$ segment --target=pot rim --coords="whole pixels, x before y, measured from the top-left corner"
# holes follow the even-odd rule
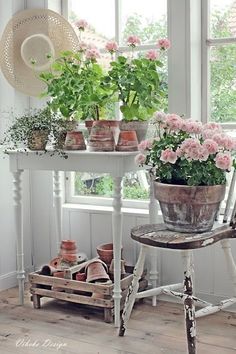
[[[165,183],[157,181],[154,181],[154,183],[158,185],[169,186],[183,188],[187,188],[185,187],[192,188],[203,188],[201,189],[208,187],[206,188],[213,187],[226,187],[226,183],[224,184],[207,185],[201,186],[193,186],[178,184]]]

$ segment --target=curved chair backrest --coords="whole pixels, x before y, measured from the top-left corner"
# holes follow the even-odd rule
[[[229,216],[232,203],[234,195],[234,192],[236,180],[236,170],[234,169],[231,180],[228,192],[227,201],[226,199],[226,204],[223,217],[223,223],[227,223],[229,219]],[[235,200],[230,218],[230,225],[234,228],[235,228],[236,222],[236,200]]]

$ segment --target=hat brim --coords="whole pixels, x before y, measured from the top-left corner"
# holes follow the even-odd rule
[[[32,96],[38,96],[45,90],[45,85],[39,78],[39,72],[28,67],[23,60],[21,56],[21,46],[25,39],[30,36],[36,34],[43,34],[49,37],[54,46],[55,54],[55,58],[58,58],[61,52],[68,50],[77,51],[79,43],[78,38],[73,28],[67,20],[54,11],[45,9],[32,9],[19,12],[8,22],[2,36],[0,43],[0,51],[1,55],[0,62],[1,69],[6,79],[13,87],[27,95]]]

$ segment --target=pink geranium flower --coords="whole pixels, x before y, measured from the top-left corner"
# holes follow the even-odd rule
[[[146,156],[143,154],[141,153],[135,156],[135,162],[137,165],[141,165],[145,163],[146,159]]]
[[[146,54],[146,58],[150,60],[154,61],[158,59],[158,52],[154,50],[149,50]]]
[[[230,170],[232,166],[232,160],[231,156],[229,152],[227,152],[223,153],[221,152],[216,155],[215,160],[216,167],[223,170]]]
[[[141,44],[141,42],[138,36],[134,35],[130,35],[127,40],[127,44],[132,47],[134,47]]]
[[[88,48],[88,44],[85,42],[81,41],[79,44],[79,48],[77,49],[81,52],[83,52]]]
[[[166,163],[168,162],[172,164],[176,164],[175,163],[178,157],[177,156],[176,151],[175,153],[172,149],[168,148],[164,150],[161,153],[161,155],[160,160]]]
[[[180,130],[182,128],[183,120],[181,117],[176,114],[168,114],[167,113],[165,122],[167,127],[171,130],[176,131]]]
[[[170,48],[171,44],[169,40],[170,39],[163,38],[165,39],[159,39],[157,43],[157,47],[161,49],[162,50],[168,50]]]
[[[75,25],[80,31],[84,31],[85,29],[88,25],[87,21],[83,19],[78,20],[76,23],[75,21]]]
[[[86,55],[86,59],[89,60],[96,61],[99,57],[100,59],[100,54],[97,48],[93,47],[95,48],[87,49],[85,55]]]
[[[209,154],[214,154],[219,151],[219,147],[217,143],[217,142],[212,139],[207,139],[203,142],[203,146],[205,147]]]
[[[106,50],[112,54],[116,52],[118,50],[118,46],[116,42],[115,41],[111,41],[107,43],[105,47]]]
[[[143,142],[142,140],[138,146],[138,148],[140,151],[144,151],[150,149],[152,146],[153,140],[143,140]]]
[[[202,131],[202,123],[197,121],[195,121],[191,119],[186,119],[188,120],[183,120],[183,124],[182,125],[181,130],[185,131],[189,133],[200,134]]]

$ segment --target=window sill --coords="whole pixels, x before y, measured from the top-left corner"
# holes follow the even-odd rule
[[[86,204],[80,204],[67,203],[63,204],[63,209],[70,210],[78,211],[78,210],[86,212],[90,212],[92,211],[98,213],[112,213],[113,208],[109,206],[92,205]],[[147,209],[133,208],[125,208],[125,207],[121,209],[123,214],[132,215],[145,215],[143,216],[149,215],[149,210]]]

